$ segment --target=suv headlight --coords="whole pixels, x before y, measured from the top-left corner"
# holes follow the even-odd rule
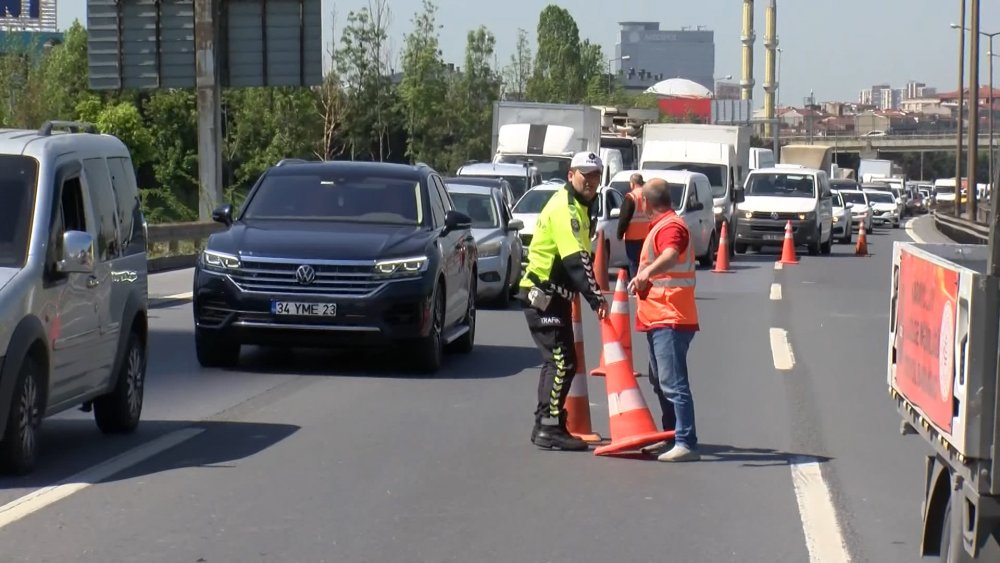
[[[240,261],[238,257],[234,255],[207,250],[203,250],[201,257],[203,266],[207,269],[218,271],[223,271],[237,269],[240,267]]]
[[[799,219],[803,221],[814,220],[816,216],[816,212],[809,212],[805,213],[801,213],[798,215]]]
[[[720,206],[714,206],[713,209],[714,214],[719,215],[724,213],[724,208]]]
[[[376,276],[386,278],[393,278],[418,276],[425,272],[428,265],[428,261],[427,257],[414,257],[413,258],[386,260],[381,260],[376,262],[374,269]]]
[[[493,241],[482,244],[478,246],[478,253],[480,258],[496,257],[500,254],[503,240],[498,239]]]

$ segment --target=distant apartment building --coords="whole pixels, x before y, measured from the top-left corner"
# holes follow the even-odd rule
[[[621,72],[621,80],[626,90],[643,90],[662,80],[673,78],[684,78],[695,82],[710,90],[715,91],[715,58],[714,31],[702,29],[661,30],[658,22],[620,22],[621,28],[614,61]]]
[[[879,84],[861,91],[859,98],[860,105],[871,106],[881,110],[888,110],[899,109],[905,94],[904,89],[894,89],[888,84]]]

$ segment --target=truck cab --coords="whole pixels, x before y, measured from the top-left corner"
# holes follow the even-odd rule
[[[757,250],[764,246],[779,246],[783,244],[786,227],[790,222],[795,246],[807,246],[810,255],[830,254],[833,234],[833,210],[832,193],[828,176],[824,170],[792,165],[781,165],[781,167],[753,170],[748,177],[744,189],[744,200],[737,205],[738,222],[736,229],[735,253],[745,253],[749,246]]]

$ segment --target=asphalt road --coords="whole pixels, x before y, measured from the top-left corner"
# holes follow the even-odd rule
[[[143,425],[134,436],[108,438],[99,434],[87,413],[72,412],[45,421],[39,470],[25,478],[0,480],[0,503],[21,502],[0,509],[0,559],[4,562],[306,562],[629,561],[790,562],[851,560],[880,562],[917,561],[924,448],[917,438],[901,436],[885,382],[888,283],[892,240],[907,240],[906,229],[872,233],[870,258],[853,257],[853,247],[835,246],[832,257],[800,257],[800,264],[775,270],[776,254],[738,256],[732,274],[698,273],[698,302],[702,325],[689,354],[703,462],[675,466],[637,458],[599,458],[587,453],[537,451],[529,442],[538,361],[519,310],[481,311],[474,354],[450,357],[444,372],[432,379],[403,375],[397,357],[353,351],[288,351],[246,348],[238,370],[203,370],[195,361],[190,307],[182,295],[190,290],[190,271],[156,275],[150,287],[157,304],[151,323],[151,351]],[[603,379],[588,378],[595,430],[607,436],[607,410]],[[586,317],[588,369],[598,365],[599,328],[589,312]],[[634,334],[636,365],[643,372],[647,357],[643,338]],[[641,387],[658,421],[659,412],[648,384]]]

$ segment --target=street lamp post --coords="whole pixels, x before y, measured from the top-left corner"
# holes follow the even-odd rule
[[[624,56],[609,59],[607,60],[608,70],[608,93],[610,97],[612,95],[613,87],[613,72],[611,66],[613,62],[618,61],[622,61],[622,62],[630,60],[630,55],[622,55]]]
[[[994,182],[995,164],[994,141],[994,98],[993,59],[1000,56],[994,53],[993,44],[993,39],[1000,34],[1000,32],[987,33],[979,30],[979,35],[988,38],[988,48],[987,53],[989,93],[987,98],[989,110],[988,119],[988,135],[989,139],[988,150],[989,158],[988,167],[989,173],[987,184],[991,186]],[[955,29],[961,28],[965,31],[970,31],[970,28],[952,23],[951,27]],[[970,198],[978,198],[978,191],[974,196],[970,186]],[[975,207],[975,201],[971,201],[970,209]],[[978,109],[977,107],[976,118],[978,123]],[[974,183],[971,179],[969,183]]]
[[[963,148],[964,95],[965,88],[964,79],[965,49],[965,32],[959,34],[958,65],[957,115],[957,128],[956,163],[955,190],[956,196],[954,206],[955,217],[961,217],[961,187],[962,167],[961,167]],[[966,13],[966,0],[959,0],[960,6],[960,24],[950,24],[953,29],[965,29]]]

